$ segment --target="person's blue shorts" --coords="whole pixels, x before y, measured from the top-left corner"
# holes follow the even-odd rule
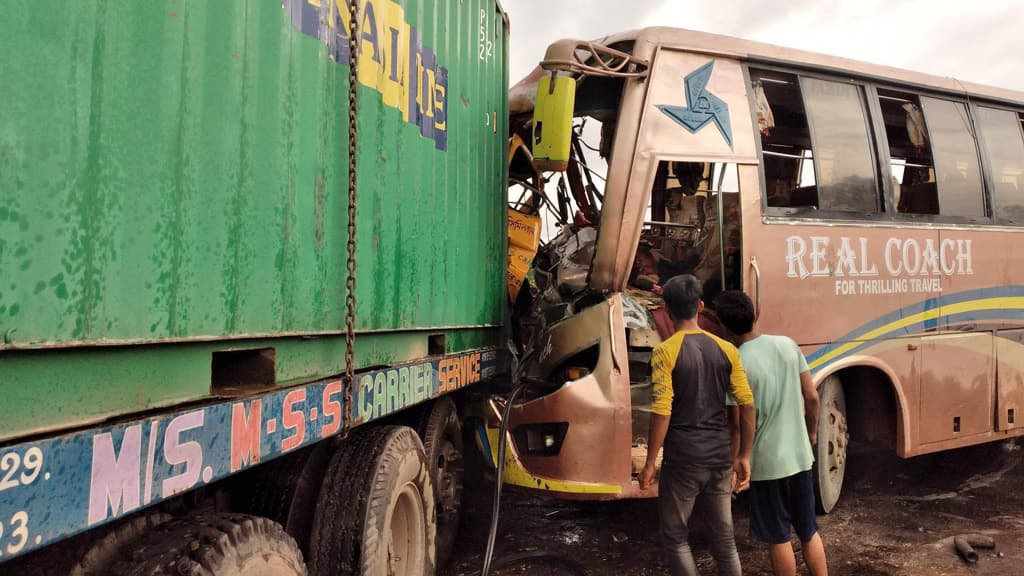
[[[751,481],[750,486],[750,534],[754,539],[770,544],[780,544],[789,542],[791,537],[791,525],[802,542],[808,542],[819,529],[817,525],[812,472],[806,471],[784,478],[765,481]]]

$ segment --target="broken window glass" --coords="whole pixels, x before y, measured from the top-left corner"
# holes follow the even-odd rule
[[[772,207],[817,207],[818,199],[810,133],[800,83],[795,75],[780,72],[751,69],[751,76],[760,133],[766,186],[767,206]]]
[[[891,176],[893,181],[894,197],[897,212],[915,214],[938,214],[938,200],[933,157],[927,127],[918,96],[913,94],[878,88],[879,103],[882,111],[890,157]]]

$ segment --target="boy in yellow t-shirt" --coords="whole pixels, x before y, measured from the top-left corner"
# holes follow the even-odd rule
[[[697,499],[704,502],[712,552],[720,575],[739,576],[741,569],[734,538],[731,509],[734,472],[742,490],[750,477],[750,453],[754,432],[754,402],[737,350],[732,344],[700,329],[697,318],[703,308],[701,283],[693,275],[672,277],[664,286],[663,295],[670,316],[675,325],[675,333],[655,349],[652,360],[653,397],[647,460],[639,478],[641,488],[647,489],[653,479],[658,452],[665,446],[659,486],[659,508],[661,535],[673,576],[696,576],[698,572],[688,542],[688,522]],[[740,406],[742,426],[740,453],[734,462],[731,454],[727,399],[731,394]]]

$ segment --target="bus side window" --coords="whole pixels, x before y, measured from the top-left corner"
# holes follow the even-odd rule
[[[978,106],[978,122],[985,145],[986,154],[993,184],[996,207],[996,215],[1000,220],[1016,224],[1024,223],[1024,131],[1024,115],[1017,112]]]
[[[873,145],[868,127],[864,95],[861,87],[845,82],[837,82],[771,71],[751,70],[752,86],[761,139],[768,207],[809,208],[825,211],[864,214],[881,212],[881,193],[873,158]]]
[[[938,186],[938,206],[940,215],[978,219],[987,217],[986,201],[977,144],[970,118],[964,103],[922,96],[922,104],[933,146],[936,179]]]
[[[859,86],[846,82],[829,81],[801,76],[801,86],[808,115],[815,155],[819,209],[829,211],[867,214],[880,212],[882,198],[873,158],[873,144],[868,129],[863,91]]]
[[[901,213],[938,215],[974,219],[986,218],[987,210],[977,145],[966,106],[959,102],[884,89],[879,89],[878,94],[886,128],[897,210]]]
[[[890,164],[897,212],[915,214],[939,214],[939,207],[934,165],[929,135],[918,96],[879,88],[878,92],[890,154]]]
[[[750,69],[760,132],[766,187],[767,205],[771,207],[788,208],[818,208],[818,196],[810,134],[799,81],[795,75],[779,72]]]

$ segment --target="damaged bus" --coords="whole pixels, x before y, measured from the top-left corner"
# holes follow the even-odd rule
[[[524,362],[525,394],[509,408],[504,482],[575,499],[616,499],[655,496],[657,486],[641,491],[635,477],[645,461],[651,397],[650,360],[653,348],[673,331],[659,295],[660,285],[674,274],[693,273],[704,283],[708,313],[699,320],[707,330],[724,334],[710,306],[721,289],[743,289],[754,299],[762,330],[794,337],[806,354],[822,399],[816,460],[819,508],[829,512],[839,499],[850,440],[880,444],[905,457],[1024,435],[1024,347],[1024,267],[1018,247],[1024,222],[1024,94],[880,66],[691,31],[655,28],[612,36],[596,42],[561,41],[551,46],[540,68],[510,90],[512,217],[523,222],[523,242],[510,241],[509,285],[516,315],[514,334]],[[494,466],[506,396],[494,396],[477,423],[477,441]],[[541,215],[558,226],[541,227]]]

